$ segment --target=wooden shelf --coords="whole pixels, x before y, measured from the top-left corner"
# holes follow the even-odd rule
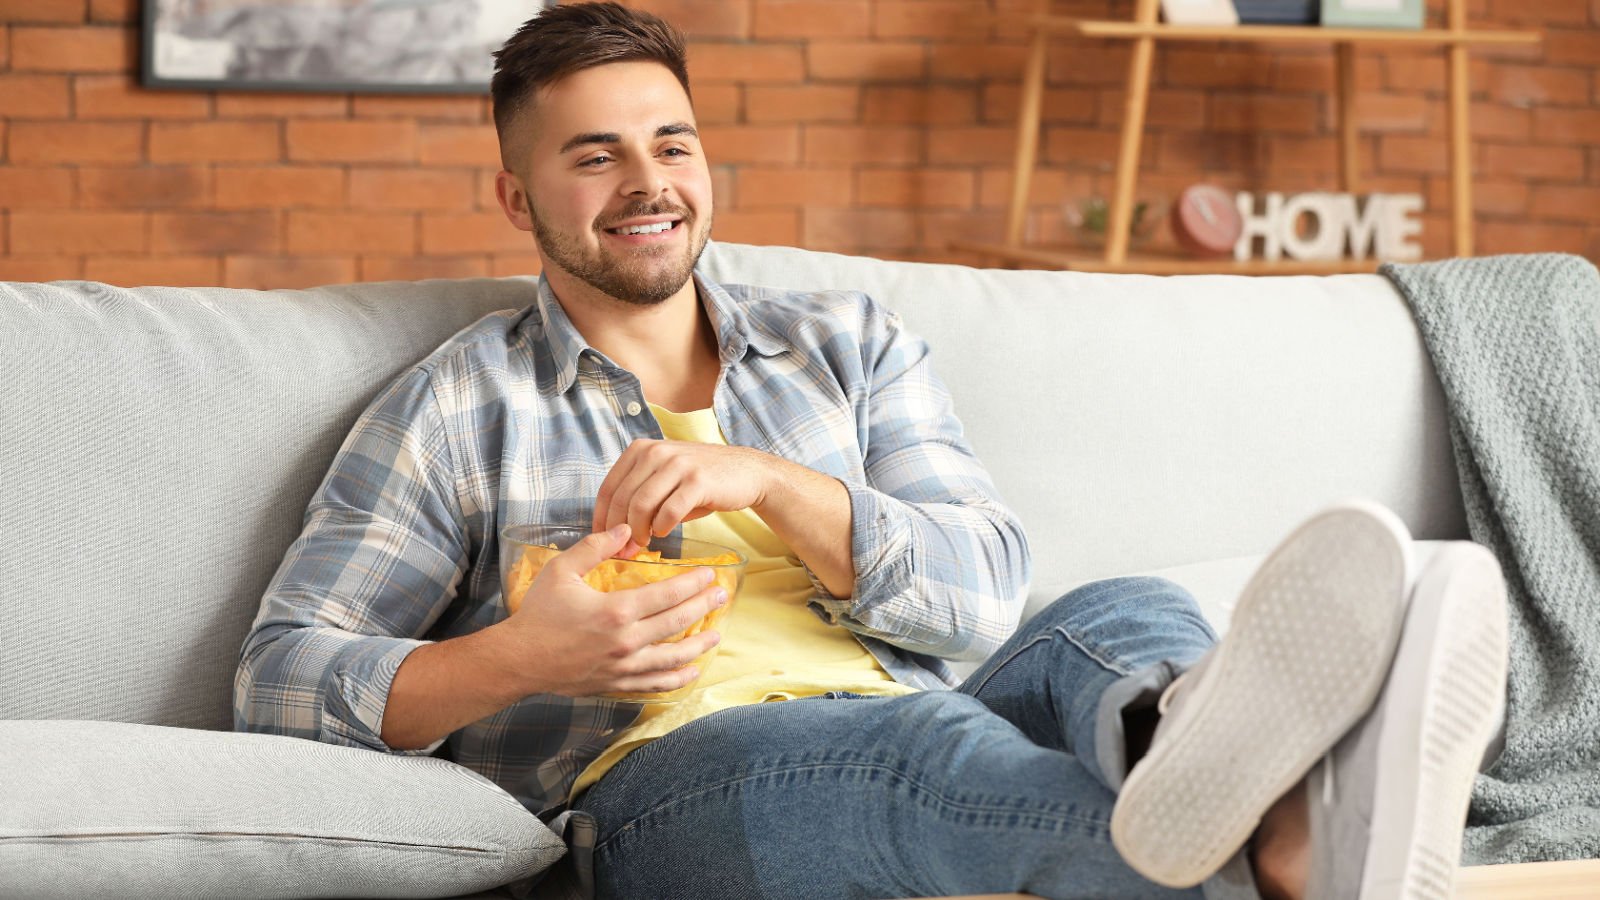
[[[1375,273],[1382,260],[1372,259],[1357,260],[1309,261],[1286,259],[1280,261],[1258,260],[1236,261],[1230,258],[1205,259],[1171,253],[1149,252],[1129,254],[1122,262],[1111,262],[1082,248],[1055,247],[1043,245],[1009,246],[1004,244],[960,241],[951,244],[952,249],[969,251],[1011,263],[1088,272],[1117,273],[1138,273],[1158,275],[1199,274],[1276,275],[1362,273]]]
[[[1439,29],[1394,29],[1269,25],[1208,26],[1153,24],[1108,20],[1090,20],[1051,16],[1013,17],[1046,32],[1074,34],[1086,37],[1120,39],[1148,37],[1160,40],[1245,41],[1273,42],[1407,44],[1434,46],[1478,44],[1531,44],[1540,41],[1540,32]]]
[[[1345,260],[1319,263],[1216,260],[1128,253],[1128,243],[1155,46],[1170,40],[1330,43],[1335,49],[1340,191],[1360,194],[1355,53],[1359,46],[1418,46],[1438,48],[1446,59],[1453,255],[1473,255],[1472,176],[1470,158],[1468,51],[1472,45],[1514,45],[1538,43],[1541,31],[1468,30],[1465,0],[1445,0],[1447,28],[1399,29],[1246,24],[1233,26],[1172,25],[1158,20],[1158,0],[1136,0],[1132,21],[1087,19],[1050,15],[1050,0],[1036,0],[1032,13],[1007,14],[1004,18],[1027,25],[1031,33],[1029,56],[1024,67],[1013,181],[1002,243],[963,242],[950,245],[1010,264],[1027,264],[1103,272],[1281,274],[1377,271],[1377,260]],[[1115,188],[1109,202],[1106,246],[1100,255],[1029,245],[1025,237],[1031,181],[1037,159],[1050,38],[1060,35],[1127,40],[1131,45],[1120,146],[1115,168]]]

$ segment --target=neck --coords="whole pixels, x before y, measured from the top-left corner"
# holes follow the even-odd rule
[[[642,306],[618,300],[553,269],[547,273],[554,293],[571,322],[587,343],[639,378],[647,400],[677,412],[709,407],[720,370],[717,335],[701,304],[693,278],[669,298],[655,305]]]

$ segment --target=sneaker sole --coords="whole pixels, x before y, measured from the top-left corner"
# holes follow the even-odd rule
[[[1399,645],[1390,682],[1418,689],[1402,703],[1386,700],[1371,830],[1359,896],[1365,900],[1444,900],[1451,895],[1472,788],[1485,748],[1493,736],[1504,700],[1507,665],[1507,612],[1503,575],[1493,555],[1481,546],[1464,542],[1443,547],[1416,584],[1406,630],[1433,635],[1435,640]]]
[[[1391,511],[1366,501],[1346,501],[1316,514],[1294,530],[1266,559],[1243,590],[1227,634],[1208,663],[1204,677],[1172,712],[1160,739],[1130,773],[1113,809],[1111,839],[1125,861],[1145,878],[1168,887],[1191,887],[1213,874],[1247,841],[1267,809],[1298,782],[1312,766],[1371,706],[1384,681],[1398,639],[1410,572],[1409,532]]]

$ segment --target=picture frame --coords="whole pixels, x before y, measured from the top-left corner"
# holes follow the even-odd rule
[[[143,5],[141,45],[141,84],[150,88],[309,92],[351,92],[431,94],[487,94],[493,71],[492,55],[525,21],[556,0],[146,0]]]
[[[1219,25],[1228,26],[1237,25],[1239,21],[1233,2],[1229,0],[1161,0],[1161,10],[1163,18],[1168,24],[1179,25]]]
[[[1424,26],[1425,8],[1423,0],[1322,0],[1320,21],[1323,26],[1410,29],[1420,29]]]

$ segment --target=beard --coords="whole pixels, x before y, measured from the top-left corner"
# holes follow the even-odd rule
[[[656,305],[677,293],[689,280],[707,241],[709,227],[699,228],[698,219],[683,208],[669,203],[631,205],[613,217],[613,221],[669,214],[681,217],[677,228],[686,229],[686,241],[681,252],[669,246],[648,247],[623,255],[612,252],[601,237],[598,251],[590,251],[581,240],[551,228],[531,203],[529,210],[542,257],[597,290],[624,303],[642,306]]]

